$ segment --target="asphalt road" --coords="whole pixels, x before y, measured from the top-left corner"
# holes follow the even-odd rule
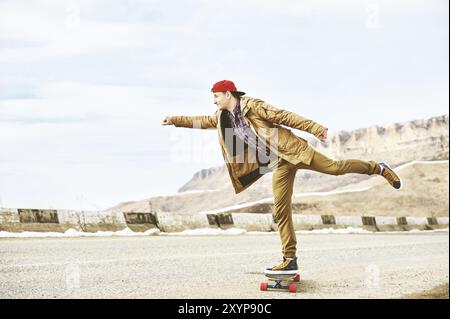
[[[0,239],[0,298],[396,298],[432,289],[449,281],[449,232],[422,232],[420,233],[330,234],[298,235],[299,247],[299,260],[302,278],[298,293],[259,291],[259,283],[265,279],[262,272],[265,267],[280,262],[280,240],[276,233],[271,235],[209,236],[185,237],[172,236],[40,239]]]

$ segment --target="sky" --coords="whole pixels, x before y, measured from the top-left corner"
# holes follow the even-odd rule
[[[174,193],[199,170],[224,164],[215,130],[197,130],[160,125],[164,117],[174,115],[212,115],[216,109],[210,89],[215,82],[225,79],[234,81],[237,88],[274,106],[300,114],[329,128],[329,135],[342,130],[348,131],[374,125],[385,125],[447,114],[449,101],[449,8],[446,0],[400,1],[331,1],[244,0],[223,2],[202,0],[116,1],[96,0],[50,1],[0,0],[0,207],[104,210],[121,202]]]

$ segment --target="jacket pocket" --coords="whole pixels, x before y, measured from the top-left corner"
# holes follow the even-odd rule
[[[286,146],[286,152],[289,153],[294,154],[299,153],[306,150],[309,146],[308,141],[305,139],[294,134],[292,134],[292,136]]]
[[[288,144],[293,137],[292,131],[283,127],[280,126],[275,129],[278,129],[278,148],[284,150],[288,147]]]

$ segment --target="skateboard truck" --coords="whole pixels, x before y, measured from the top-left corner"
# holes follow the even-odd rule
[[[269,274],[265,274],[269,281],[260,283],[260,291],[268,291],[269,289],[278,290],[287,290],[292,293],[297,293],[297,283],[300,282],[300,274],[279,274],[275,275]]]

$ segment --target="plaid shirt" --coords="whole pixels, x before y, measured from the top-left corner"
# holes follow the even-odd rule
[[[227,112],[235,135],[247,144],[248,144],[249,148],[256,149],[257,151],[257,159],[260,163],[269,164],[270,149],[262,142],[261,143],[259,139],[252,130],[249,125],[245,123],[244,118],[241,111],[239,100],[237,104],[233,110],[233,112]],[[270,161],[272,163],[279,158],[275,156]],[[273,157],[273,152],[271,156]]]

